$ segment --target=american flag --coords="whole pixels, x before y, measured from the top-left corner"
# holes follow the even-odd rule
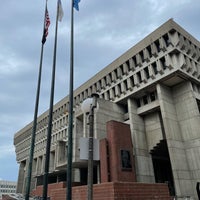
[[[48,34],[48,29],[50,25],[50,21],[49,14],[47,9],[46,7],[45,15],[44,30],[42,39],[42,43],[43,45],[46,41],[46,38]]]

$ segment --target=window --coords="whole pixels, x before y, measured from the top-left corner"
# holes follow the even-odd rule
[[[200,114],[200,100],[196,100],[197,104],[197,106]]]
[[[170,42],[168,34],[165,34],[163,37],[164,40],[167,47],[169,46]]]
[[[139,83],[141,83],[142,82],[141,73],[139,72],[138,71],[137,76]]]
[[[147,96],[143,96],[143,103],[144,105],[148,104],[148,97]]]
[[[146,48],[148,52],[150,57],[152,57],[152,55],[151,46],[149,46]]]
[[[154,73],[154,74],[158,74],[158,72],[156,62],[154,62],[153,64],[152,62],[152,66]]]
[[[162,70],[165,70],[167,66],[166,65],[165,57],[162,57],[160,60],[162,68],[164,69]]]
[[[155,43],[156,49],[157,47],[157,52],[160,52],[160,47],[159,40],[156,40]]]
[[[136,101],[137,107],[141,107],[140,99],[136,99]]]
[[[139,54],[141,58],[142,62],[144,62],[144,55],[142,50],[140,53],[139,51]]]
[[[132,58],[134,66],[136,66],[137,61],[136,63],[136,57],[135,56]]]
[[[145,68],[144,69],[145,75],[148,80],[150,77],[148,67],[147,67]]]
[[[155,92],[151,92],[150,94],[150,98],[151,102],[156,100],[156,96]]]

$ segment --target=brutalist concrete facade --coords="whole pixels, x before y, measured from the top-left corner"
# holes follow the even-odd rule
[[[171,19],[165,23],[89,80],[80,87],[74,91],[74,103],[73,152],[73,181],[82,184],[86,183],[84,175],[87,169],[87,162],[80,159],[79,141],[80,137],[88,137],[87,116],[81,112],[81,103],[93,93],[97,93],[101,96],[98,100],[98,107],[95,111],[94,136],[98,139],[102,139],[106,137],[106,122],[113,120],[129,124],[132,136],[133,150],[133,154],[135,162],[136,181],[149,183],[160,182],[168,182],[171,194],[179,196],[190,196],[197,199],[195,188],[197,183],[200,179],[200,115],[199,111],[200,105],[200,42],[193,37]],[[53,124],[50,163],[50,183],[58,182],[65,178],[67,161],[67,156],[66,147],[68,140],[67,136],[68,122],[68,107],[69,99],[68,95],[54,106]],[[38,121],[33,166],[32,188],[42,184],[42,177],[44,169],[46,138],[48,119],[48,111],[38,117]],[[20,162],[17,192],[23,193],[25,188],[25,180],[27,171],[32,127],[32,122],[15,134],[14,141],[18,164]],[[100,182],[99,169],[98,161],[95,165],[96,170],[95,181],[96,183]]]

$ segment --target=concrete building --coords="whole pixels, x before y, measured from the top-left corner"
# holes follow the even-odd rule
[[[97,93],[101,96],[98,100],[98,109],[95,110],[94,137],[98,139],[102,139],[106,137],[106,123],[111,120],[129,124],[133,146],[132,156],[134,157],[136,181],[148,183],[161,182],[168,182],[171,194],[179,196],[189,196],[193,198],[197,198],[196,191],[196,184],[200,179],[200,98],[200,43],[191,35],[171,19],[168,21],[138,43],[89,80],[74,91],[74,113],[73,140],[73,182],[78,182],[84,184],[86,181],[87,161],[80,160],[80,149],[79,138],[88,136],[88,127],[86,126],[87,116],[81,112],[81,105],[84,99],[90,97],[92,93]],[[52,138],[51,144],[49,184],[65,180],[66,174],[67,156],[66,147],[68,140],[67,136],[68,124],[68,109],[69,97],[67,96],[54,106]],[[42,184],[42,180],[44,167],[47,128],[48,120],[48,111],[38,117],[38,121],[33,166],[32,189]],[[15,134],[14,141],[18,163],[20,164],[17,188],[17,192],[23,193],[25,188],[25,181],[27,170],[32,129],[32,123],[31,123]],[[94,182],[101,182],[99,174],[99,162],[95,162],[95,167]]]
[[[0,199],[2,199],[2,195],[7,194],[11,194],[16,193],[16,190],[17,182],[11,181],[0,180]]]

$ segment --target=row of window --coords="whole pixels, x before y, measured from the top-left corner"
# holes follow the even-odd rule
[[[167,50],[167,47],[171,44],[172,46],[172,43],[169,36],[169,33],[166,34],[155,41],[148,46],[137,54],[131,58],[133,63],[131,64],[135,67],[139,66],[140,67],[141,67],[143,62],[149,62],[151,57],[157,57],[159,52],[163,51],[163,52]]]
[[[52,136],[51,142],[54,143],[63,138],[66,138],[67,136],[67,127],[65,126],[67,123],[67,116],[63,116],[62,118],[53,123]],[[46,145],[47,125],[46,127],[43,127],[36,135],[35,147],[34,151],[37,152],[43,150],[45,150],[44,149]],[[16,145],[16,150],[19,159],[24,159],[27,154],[28,156],[30,149],[30,137],[25,140],[24,140]],[[62,128],[63,126],[63,130]]]
[[[138,107],[142,107],[140,106],[146,105],[158,99],[157,96],[157,92],[155,91],[151,92],[149,94],[145,95],[140,98],[136,99],[137,108]]]
[[[40,157],[34,159],[33,161],[33,165],[32,169],[33,173],[37,173],[36,172],[39,174],[43,172],[44,170],[44,160],[42,160],[46,158],[44,156],[40,156]]]
[[[12,190],[2,189],[1,191],[0,189],[0,193],[15,193],[16,191],[17,190]]]
[[[65,127],[68,123],[68,116],[66,115],[62,115],[60,119],[59,117],[58,120],[54,120],[53,123],[53,128],[52,126],[53,131],[55,131],[61,128],[61,127]]]
[[[62,115],[66,115],[67,113],[68,107],[68,103],[66,103],[64,104],[53,112],[53,120],[55,120]],[[49,118],[48,117],[47,115],[46,117],[45,117],[37,123],[37,131],[39,131],[46,126],[47,126]]]
[[[116,100],[114,99],[121,96],[121,94],[127,94],[125,93],[129,90],[133,90],[134,87],[139,87],[142,82],[145,83],[149,82],[148,81],[148,79],[155,79],[157,74],[164,74],[164,70],[168,69],[166,68],[172,69],[172,65],[170,65],[168,61],[168,64],[165,57],[170,56],[168,55],[164,57],[162,57],[155,62],[152,63],[146,67],[134,74],[130,76],[117,85],[116,85],[103,93],[101,96],[103,98],[107,100]],[[169,59],[171,58],[166,58]]]
[[[32,169],[33,173],[42,174],[40,173],[44,172],[45,162],[45,156],[41,156],[39,157],[34,159],[33,162],[33,167]],[[55,151],[52,151],[50,154],[50,160],[49,167],[49,171],[53,171],[55,167]]]
[[[168,46],[173,43],[170,38],[170,33],[168,33],[158,39],[137,54],[121,65],[116,69],[107,75],[99,81],[76,97],[76,104],[78,104],[93,93],[102,91],[102,90],[106,89],[106,86],[111,86],[112,83],[116,83],[117,81],[118,80],[123,78],[123,75],[128,75],[129,71],[133,71],[137,69],[137,67],[141,67],[143,62],[149,62],[152,56],[156,57],[160,51],[166,51]],[[176,32],[172,34],[178,34],[179,41],[179,45],[183,51],[184,48],[188,54],[189,52],[193,58],[196,57],[198,62],[200,59],[200,51],[198,47],[193,44],[187,39],[180,34]],[[158,73],[163,73],[162,69],[163,70],[165,70],[167,66],[165,59],[165,57],[162,57],[164,58],[157,60],[159,61],[151,64],[151,65],[153,69],[153,73],[156,75]],[[139,83],[146,80],[146,79],[150,78],[150,74],[151,70],[147,69],[150,67],[146,67],[143,72],[137,72],[136,81],[136,85],[138,81]],[[122,88],[122,94],[123,92],[123,83],[120,87],[116,87],[113,91],[107,92],[102,95],[103,98],[109,99],[111,100],[115,98],[120,92],[120,88]],[[193,61],[191,66],[195,66]],[[196,72],[196,70],[194,70],[194,75]],[[171,68],[172,66],[167,65]],[[117,93],[114,95],[112,94]]]
[[[5,189],[12,188],[16,188],[16,185],[0,185],[0,188],[7,188]]]
[[[18,143],[17,143],[15,147],[16,147],[16,152],[23,151],[25,151],[26,148],[30,146],[31,138],[31,133],[29,136]]]
[[[192,74],[192,75],[198,77],[196,78],[200,78],[200,64],[196,62],[192,59],[185,55],[181,54],[183,60],[181,68],[186,70],[186,72]]]
[[[41,149],[45,144],[47,132],[47,125],[43,124],[44,125],[40,127],[40,130],[38,126],[37,128],[36,141],[35,151],[37,151]],[[21,158],[27,154],[26,150],[27,151],[29,151],[30,144],[31,140],[31,133],[32,135],[31,129],[26,132],[26,136],[29,132],[29,137],[28,137],[21,141],[16,145],[16,153],[17,151],[18,155],[21,154]],[[67,123],[68,118],[67,117],[66,112],[64,117],[63,115],[60,119],[53,122],[53,126],[52,130],[53,132],[59,129],[63,126],[64,127]],[[53,136],[52,137],[52,141],[54,142],[57,140],[54,138],[59,138],[57,137],[59,136],[55,135]],[[64,133],[61,134],[64,135],[65,137],[66,130],[64,131],[60,131]],[[43,122],[44,123],[45,121],[46,120],[42,120]],[[61,133],[59,133],[60,136]]]
[[[185,52],[193,58],[196,58],[197,61],[200,61],[200,49],[190,41],[182,35],[180,34],[178,34],[179,40],[179,46],[181,50]]]
[[[57,132],[52,134],[51,139],[51,143],[54,144],[58,141],[64,138],[67,138],[67,127],[63,129],[61,129]],[[35,152],[37,152],[45,149],[46,145],[46,135],[44,135],[44,139],[40,140],[38,140],[35,144]]]
[[[102,92],[102,96],[103,98],[113,100],[114,96],[118,96],[118,91],[121,87],[122,89],[122,93],[127,89],[123,90],[123,83],[120,87],[116,87],[116,95],[113,95],[114,91],[106,92],[101,91],[106,89],[106,86],[111,86],[111,84],[115,83],[119,80],[128,75],[130,71],[134,71],[143,66],[143,62],[149,62],[152,56],[153,57],[157,57],[159,52],[162,51],[166,51],[168,46],[172,44],[169,33],[167,33],[161,37],[157,40],[153,42],[148,46],[132,57],[113,71],[108,74],[103,78],[84,91],[76,97],[76,104],[78,104],[93,93],[99,92],[98,93]],[[138,84],[137,82],[139,82],[146,81],[146,79],[150,78],[150,73],[152,72],[149,72],[148,67],[146,67],[143,72],[137,72],[136,78],[136,84]],[[161,60],[160,58],[157,64],[156,62],[152,64],[153,72],[155,75],[160,72],[159,70],[160,66],[164,71],[166,68],[166,64],[164,56]],[[143,81],[142,79],[143,73],[145,77],[144,77]]]
[[[32,128],[30,128],[23,134],[19,136],[18,137],[16,143],[16,151],[18,152],[22,150],[24,151],[26,147],[30,146],[32,132]],[[40,121],[37,125],[37,130],[36,141],[41,140],[46,137],[47,129],[48,117],[46,117]],[[62,111],[65,115],[59,121],[55,121],[53,124],[53,131],[57,129],[62,126],[66,125],[67,123],[67,116],[65,111],[66,109],[66,104],[57,110]],[[55,112],[60,118],[60,115],[61,113]],[[17,142],[18,141],[20,142]]]
[[[162,57],[156,61],[152,63],[148,66],[142,69],[131,76],[127,77],[127,78],[117,85],[115,85],[115,81],[113,83],[112,78],[110,74],[109,73],[106,77],[106,80],[104,79],[101,80],[104,86],[105,92],[104,91],[101,95],[101,98],[103,98],[107,100],[113,100],[117,97],[119,97],[127,92],[127,90],[133,90],[133,87],[139,87],[142,82],[146,83],[150,78],[153,79],[155,78],[158,73],[161,74],[163,74],[167,67],[168,68],[172,69],[172,65],[170,65],[168,61],[168,64],[165,57],[169,56],[170,55],[166,55],[166,56]],[[84,94],[79,96],[79,100],[83,98],[85,92],[85,97],[87,92],[86,91],[82,93]],[[108,86],[110,87],[112,84],[116,86],[113,87],[108,89],[110,90],[106,91],[106,86]],[[169,59],[171,58],[166,58]]]
[[[31,136],[32,132],[32,127],[31,127],[25,131],[21,134],[17,136],[14,140],[14,144],[18,144],[23,142],[23,141],[27,140],[27,138]]]

